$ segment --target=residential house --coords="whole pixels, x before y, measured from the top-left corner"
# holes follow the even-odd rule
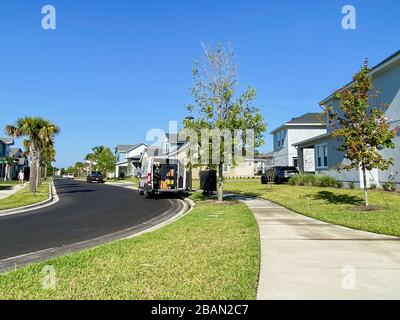
[[[299,117],[293,118],[280,126],[271,132],[273,136],[273,160],[275,166],[293,166],[298,167],[298,154],[295,143],[309,139],[327,133],[327,126],[322,113],[307,113]],[[304,149],[303,157],[304,161],[304,171],[309,172],[315,172],[314,150],[312,147],[308,149]]]
[[[4,178],[5,177],[6,167],[6,157],[10,156],[9,155],[10,146],[14,145],[14,141],[12,138],[4,137],[0,137],[0,178]]]
[[[304,156],[304,150],[311,148],[315,150],[316,173],[320,174],[324,174],[332,176],[343,182],[349,183],[353,182],[358,186],[363,187],[364,183],[361,169],[339,172],[337,169],[340,164],[346,164],[347,162],[342,151],[337,150],[342,143],[340,138],[331,138],[332,127],[328,127],[327,133],[302,141],[295,142],[293,146],[297,148],[300,167],[301,171],[305,171],[303,161],[301,160]],[[380,94],[379,98],[374,100],[374,105],[379,106],[384,102],[388,107],[385,113],[392,130],[400,125],[400,50],[377,65],[372,69],[370,74],[372,77],[374,90],[379,90]],[[383,171],[377,169],[368,172],[366,184],[368,186],[372,184],[380,185],[385,182],[390,181],[396,182],[399,189],[400,185],[400,175],[399,171],[400,159],[400,137],[398,133],[394,140],[396,147],[395,149],[385,149],[380,151],[383,156],[387,159],[392,158],[395,164],[387,170]],[[334,99],[334,94],[332,94],[324,99],[323,103],[337,110],[338,106],[336,99]]]
[[[236,166],[225,164],[223,165],[223,169],[224,177],[229,178],[250,178],[256,175],[266,167],[265,163],[267,161],[263,154],[256,157],[248,158],[243,157],[242,161],[236,164]],[[188,164],[188,153],[190,144],[185,140],[179,138],[177,134],[169,134],[167,133],[161,141],[161,145],[159,147],[159,152],[166,155],[170,157],[175,157],[186,165]],[[199,178],[200,168],[192,168],[192,177],[195,179]]]
[[[15,180],[18,179],[18,174],[21,170],[25,172],[25,176],[28,176],[29,170],[29,163],[28,159],[21,149],[17,147],[15,148],[10,148],[9,150],[8,157],[12,158],[13,162],[11,166],[10,175],[11,179]]]
[[[130,176],[136,176],[139,172],[138,168],[139,164],[140,157],[143,152],[147,147],[147,145],[143,143],[139,143],[134,145],[118,145],[115,149],[116,162],[115,175],[116,177],[120,177],[121,175]]]

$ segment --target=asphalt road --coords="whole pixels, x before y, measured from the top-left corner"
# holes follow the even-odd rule
[[[26,213],[8,216],[0,217],[0,260],[52,248],[67,246],[75,243],[105,236],[144,224],[161,216],[167,211],[172,211],[178,200],[161,199],[157,200],[146,200],[135,190],[103,184],[90,183],[61,179],[55,179],[54,181],[60,201],[52,206]]]

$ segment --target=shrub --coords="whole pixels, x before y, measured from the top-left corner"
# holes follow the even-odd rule
[[[343,186],[343,182],[338,180],[337,179],[336,186],[338,188],[342,188]]]
[[[320,177],[319,175],[315,181],[315,186],[322,187],[337,187],[338,182],[335,178],[325,175],[321,175]]]
[[[371,185],[370,183],[370,188],[371,190],[375,190],[377,188],[377,184],[373,183]]]
[[[126,176],[124,172],[120,172],[119,177],[121,179],[125,179]]]
[[[355,182],[353,181],[349,183],[349,188],[351,189],[355,189]]]
[[[382,185],[384,190],[387,191],[392,192],[396,191],[396,183],[392,181],[393,182],[386,182]]]
[[[289,179],[289,183],[292,185],[304,186],[307,185],[314,185],[316,178],[316,176],[311,174],[298,174],[296,175],[295,175]]]

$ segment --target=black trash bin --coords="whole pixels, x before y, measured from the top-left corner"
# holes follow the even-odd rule
[[[200,172],[200,187],[203,191],[203,195],[208,197],[213,195],[213,192],[217,190],[217,175],[216,170],[206,170]]]

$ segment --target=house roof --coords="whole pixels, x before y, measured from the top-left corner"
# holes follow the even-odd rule
[[[371,68],[370,75],[373,77],[381,72],[391,68],[393,66],[400,64],[400,50],[399,50],[393,54],[379,63],[373,67]],[[335,91],[323,100],[322,99],[321,103],[326,103],[334,98],[335,94]],[[344,86],[345,88],[350,86],[353,82],[352,80],[351,82],[350,82]]]
[[[323,113],[307,113],[303,115],[295,118],[294,118],[275,129],[270,133],[273,134],[285,127],[288,126],[294,126],[298,125],[305,126],[315,126],[317,125],[322,126],[326,126],[326,124],[324,121],[324,117]]]
[[[325,133],[320,135],[307,139],[293,144],[294,147],[301,147],[303,148],[312,147],[317,143],[322,142],[320,141],[325,140],[332,137],[330,133]]]
[[[21,149],[17,147],[18,148],[10,148],[8,156],[14,158],[16,157],[19,152],[23,152],[22,151]]]
[[[143,143],[136,143],[138,144],[131,145],[127,145],[123,144],[119,145],[116,146],[116,151],[122,152],[126,152],[131,151],[131,150],[136,148],[142,145],[143,145],[147,146]]]
[[[14,144],[14,142],[13,138],[5,137],[0,137],[0,141],[4,143],[5,144],[10,144],[10,145]]]

